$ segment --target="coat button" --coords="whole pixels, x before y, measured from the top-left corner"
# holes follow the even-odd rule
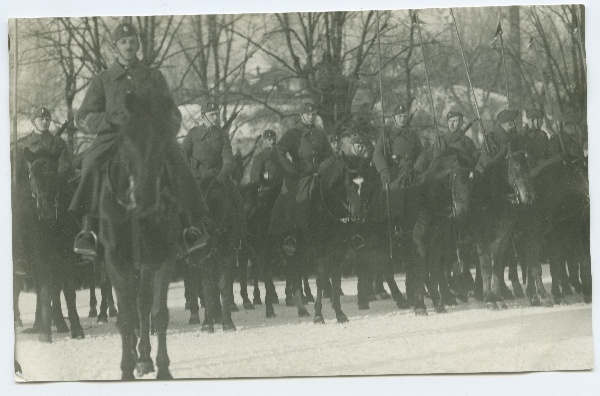
[[[129,75],[127,75],[127,79],[131,80],[133,78]]]

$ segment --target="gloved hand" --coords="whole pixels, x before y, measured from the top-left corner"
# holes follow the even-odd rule
[[[130,115],[126,112],[111,112],[113,113],[108,113],[107,118],[107,122],[111,124],[111,125],[123,127],[127,125],[130,120]]]
[[[383,169],[385,170],[381,171],[380,175],[382,183],[384,186],[384,188],[386,184],[390,183],[391,179],[391,174],[389,169]]]

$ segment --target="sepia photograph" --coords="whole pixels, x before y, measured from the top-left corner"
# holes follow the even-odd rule
[[[7,225],[7,261],[12,254],[12,277],[4,285],[11,290],[14,339],[3,349],[14,352],[14,381],[21,390],[40,382],[113,381],[280,378],[292,385],[295,377],[336,377],[336,381],[353,381],[351,377],[579,371],[588,376],[593,368],[591,199],[588,166],[588,96],[588,67],[586,47],[586,4],[504,5],[469,7],[451,0],[441,5],[395,2],[354,7],[328,2],[327,8],[214,12],[188,5],[185,12],[142,10],[119,16],[109,7],[88,16],[80,12],[6,15],[8,50],[7,63],[9,139],[5,139]]]

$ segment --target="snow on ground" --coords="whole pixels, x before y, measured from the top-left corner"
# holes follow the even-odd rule
[[[591,369],[593,365],[591,306],[583,304],[580,296],[569,297],[570,305],[551,308],[531,308],[525,299],[508,301],[509,309],[498,312],[487,311],[481,303],[473,302],[448,308],[449,314],[437,315],[430,308],[428,317],[416,317],[411,310],[398,310],[390,300],[372,302],[370,311],[358,311],[356,301],[356,278],[348,278],[343,281],[342,287],[346,296],[342,297],[343,309],[351,321],[338,325],[328,302],[324,305],[325,325],[314,325],[311,318],[299,318],[295,307],[276,305],[277,318],[266,320],[264,305],[248,311],[243,310],[236,285],[236,300],[242,311],[232,314],[238,330],[234,333],[223,333],[217,326],[214,334],[200,333],[200,325],[188,326],[189,312],[184,310],[183,282],[172,283],[169,296],[169,306],[171,314],[168,343],[172,374],[177,378],[200,378],[359,375],[434,373],[530,371]],[[85,340],[71,340],[68,335],[54,333],[54,344],[39,344],[36,335],[17,333],[17,358],[22,367],[24,379],[30,381],[116,380],[120,378],[120,339],[113,317],[108,324],[98,324],[95,319],[87,318],[89,294],[86,289],[77,293],[79,311],[86,336]],[[25,328],[34,322],[35,294],[21,294],[20,307]],[[284,298],[284,282],[275,282],[281,302]],[[396,280],[402,288],[405,277],[397,275]],[[152,337],[153,357],[156,351],[156,340]],[[309,312],[315,312],[309,304]]]

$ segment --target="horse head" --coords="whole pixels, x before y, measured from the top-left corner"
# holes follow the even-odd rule
[[[532,181],[527,152],[523,149],[514,150],[511,143],[507,155],[508,177],[508,182],[514,194],[515,199],[512,201],[518,204],[529,204],[533,203],[536,197],[533,180]]]
[[[129,211],[136,211],[142,217],[153,217],[157,215],[169,216],[167,204],[174,202],[168,186],[168,174],[165,165],[166,146],[173,137],[170,131],[171,125],[171,103],[169,99],[156,92],[145,92],[144,94],[128,93],[125,102],[125,115],[123,123],[118,127],[121,139],[113,169],[113,178],[116,182],[116,193],[119,203]]]
[[[345,164],[344,183],[349,209],[348,208],[350,221],[357,223],[362,223],[366,220],[367,206],[367,201],[366,196],[364,193],[364,185],[366,178],[366,174],[365,170],[366,166],[366,161],[360,156],[353,156],[349,157],[342,155]]]
[[[35,200],[37,213],[40,220],[57,220],[59,207],[59,194],[60,190],[59,185],[58,168],[58,164],[56,159],[43,154],[37,154],[32,152],[26,147],[24,153],[29,165],[29,180],[33,199]]]
[[[457,159],[449,174],[450,184],[452,196],[452,217],[458,220],[464,219],[470,210],[473,173],[473,170],[468,165]]]

